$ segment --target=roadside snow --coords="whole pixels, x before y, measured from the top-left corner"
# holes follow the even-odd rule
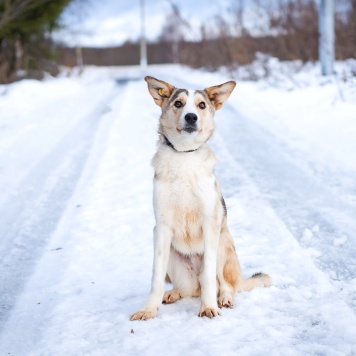
[[[227,203],[229,227],[235,239],[237,252],[246,277],[262,270],[273,277],[273,287],[235,295],[235,309],[222,311],[222,316],[213,320],[198,317],[199,299],[185,299],[174,304],[162,306],[156,319],[145,322],[129,322],[129,315],[143,305],[150,287],[152,259],[152,230],[154,223],[151,199],[152,191],[152,172],[150,160],[155,150],[157,123],[159,112],[148,93],[140,70],[133,68],[103,69],[89,68],[81,79],[62,79],[39,83],[26,82],[7,88],[7,94],[0,96],[0,122],[10,123],[13,134],[20,132],[26,110],[19,108],[18,121],[12,118],[11,106],[19,97],[26,98],[28,112],[37,113],[26,118],[28,124],[42,122],[54,113],[57,129],[44,131],[49,142],[57,136],[53,132],[66,132],[73,123],[69,108],[61,113],[53,110],[53,101],[59,110],[60,98],[77,98],[78,109],[93,110],[96,85],[108,88],[104,98],[113,92],[110,77],[117,82],[117,95],[106,103],[112,111],[98,114],[100,118],[85,167],[55,229],[36,264],[8,319],[3,321],[0,339],[0,350],[3,354],[30,355],[52,355],[173,354],[215,355],[221,354],[260,355],[303,355],[307,354],[350,355],[356,353],[356,267],[355,256],[346,252],[356,250],[356,231],[354,221],[348,217],[355,216],[355,162],[348,150],[355,152],[356,106],[339,101],[334,102],[335,84],[315,85],[290,91],[267,87],[262,83],[240,82],[228,103],[216,116],[217,131],[211,144],[219,160],[217,171]],[[148,67],[148,73],[177,85],[189,83],[196,89],[222,83],[229,79],[221,75],[195,71],[175,66]],[[2,169],[0,179],[10,181],[7,171]],[[7,156],[0,156],[0,166],[8,164]],[[0,135],[0,149],[3,138],[9,141],[12,134]],[[318,206],[318,202],[334,203],[335,207]],[[16,167],[25,176],[28,167]],[[328,226],[323,218],[324,212],[331,220]],[[31,157],[21,150],[22,161]],[[15,151],[20,146],[14,142],[10,147]],[[45,140],[40,144],[45,148],[49,143]],[[29,134],[21,133],[26,141]]]

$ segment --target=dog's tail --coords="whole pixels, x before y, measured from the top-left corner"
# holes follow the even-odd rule
[[[242,278],[238,284],[237,288],[239,292],[244,291],[249,291],[255,288],[260,287],[267,287],[271,286],[272,283],[271,278],[269,275],[262,273],[257,273],[248,278]]]

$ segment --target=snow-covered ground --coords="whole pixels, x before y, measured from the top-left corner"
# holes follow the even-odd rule
[[[273,287],[235,295],[235,309],[222,310],[222,316],[214,319],[198,318],[199,299],[184,299],[172,305],[163,305],[155,319],[144,322],[129,322],[130,314],[142,307],[150,287],[153,248],[152,171],[150,160],[155,150],[159,110],[148,93],[143,73],[136,67],[121,68],[87,68],[82,77],[51,79],[42,82],[26,81],[0,87],[0,355],[183,355],[215,355],[219,354],[260,355],[355,355],[356,350],[356,94],[353,85],[319,77],[314,66],[289,76],[290,84],[285,85],[286,76],[271,85],[271,78],[253,82],[240,82],[226,104],[216,115],[216,132],[211,144],[219,161],[217,172],[228,208],[228,221],[245,276],[261,271],[272,275]],[[152,66],[145,72],[181,87],[202,88],[229,80],[228,76],[193,70],[176,66]],[[340,62],[340,71],[348,67]]]

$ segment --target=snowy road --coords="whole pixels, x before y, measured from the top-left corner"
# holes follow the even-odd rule
[[[227,147],[237,161],[254,181],[258,187],[262,197],[269,203],[303,247],[311,247],[317,250],[320,255],[317,259],[318,266],[335,280],[349,280],[355,277],[356,265],[356,244],[350,244],[347,249],[340,249],[337,243],[337,238],[342,238],[345,242],[354,240],[356,229],[356,204],[348,199],[354,192],[340,191],[334,192],[328,184],[330,180],[337,181],[340,174],[339,170],[323,172],[321,176],[304,169],[305,162],[309,163],[307,158],[299,152],[289,149],[287,145],[275,138],[271,133],[246,119],[237,111],[230,109],[227,113],[220,132],[224,136]],[[356,172],[347,172],[350,179],[354,179]],[[345,193],[345,198],[339,193]],[[315,234],[314,239],[310,238]]]
[[[272,275],[274,286],[235,295],[235,309],[222,311],[222,317],[211,320],[197,318],[199,300],[188,299],[161,308],[156,319],[145,322],[128,322],[129,315],[143,304],[149,289],[151,275],[153,214],[151,204],[152,186],[150,161],[155,149],[158,110],[148,93],[144,81],[124,79],[142,75],[134,68],[107,71],[91,69],[81,81],[63,79],[41,84],[27,83],[30,89],[41,94],[32,99],[25,85],[14,87],[0,99],[0,233],[2,238],[0,248],[0,355],[92,355],[177,354],[303,355],[307,354],[352,355],[356,353],[356,256],[356,176],[351,165],[333,164],[311,151],[306,155],[307,143],[300,149],[273,129],[272,112],[261,110],[271,129],[250,117],[252,113],[238,103],[249,90],[242,83],[216,117],[217,131],[211,144],[219,160],[217,171],[228,208],[229,225],[235,240],[240,261],[246,275],[262,270]],[[192,87],[199,88],[223,82],[226,78],[187,70],[177,67],[152,67],[148,73],[181,86],[189,80]],[[14,115],[10,108],[16,100],[16,92],[30,101]]]
[[[107,107],[106,100],[94,107],[90,116],[85,116],[66,133],[33,165],[32,157],[39,157],[37,152],[29,155],[28,150],[33,148],[33,142],[42,147],[46,147],[42,140],[48,138],[48,132],[35,132],[35,137],[22,137],[6,149],[6,155],[13,151],[16,155],[8,168],[8,157],[3,157],[3,168],[5,172],[17,165],[17,169],[23,169],[25,173],[1,206],[0,213],[2,220],[0,231],[2,238],[0,249],[0,271],[0,313],[1,327],[24,284],[33,271],[34,266],[62,216],[70,198],[83,171],[102,112]],[[26,143],[23,139],[29,139],[30,143]],[[27,162],[17,162],[26,158]],[[30,163],[27,168],[26,163]]]
[[[0,165],[2,173],[0,177],[0,186],[3,188],[0,193],[0,214],[1,218],[0,233],[2,238],[0,248],[0,329],[2,329],[16,301],[17,296],[23,288],[63,214],[84,168],[101,116],[107,108],[107,99],[113,96],[113,88],[103,86],[101,95],[84,108],[78,108],[78,103],[88,101],[91,93],[75,95],[70,99],[66,96],[37,107],[24,116],[27,120],[23,120],[15,126],[12,120],[22,120],[14,114],[2,121],[0,153]],[[60,114],[49,114],[49,106],[54,110],[60,110]],[[59,121],[66,119],[65,125]]]

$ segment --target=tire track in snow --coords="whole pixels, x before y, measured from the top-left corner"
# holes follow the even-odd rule
[[[64,211],[75,189],[88,157],[94,137],[102,115],[107,108],[107,104],[117,92],[115,89],[102,99],[95,109],[90,115],[85,117],[70,130],[56,145],[19,183],[16,194],[12,196],[0,206],[0,214],[2,221],[0,228],[0,234],[2,241],[0,248],[0,331],[3,328],[16,302],[17,296],[23,288],[35,267],[37,261],[61,218]]]
[[[301,246],[285,222],[278,213],[263,196],[255,182],[234,157],[231,151],[227,146],[225,137],[217,133],[211,143],[219,158],[219,163],[217,169],[217,176],[221,179],[223,191],[228,208],[228,224],[235,240],[237,252],[245,275],[250,275],[259,269],[272,275],[273,285],[269,290],[259,292],[268,294],[269,302],[265,301],[265,307],[271,318],[267,323],[271,328],[275,328],[281,332],[281,340],[286,337],[293,339],[295,350],[302,350],[305,344],[324,345],[329,352],[334,352],[338,348],[345,350],[350,350],[354,344],[352,331],[355,320],[355,314],[350,308],[350,297],[347,293],[353,292],[352,284],[345,289],[345,293],[340,293],[337,284],[332,283],[326,274],[316,266],[309,251]],[[338,346],[334,350],[333,342],[323,342],[325,338],[331,339],[330,329],[337,342]],[[248,303],[253,296],[255,291],[251,291],[248,297]],[[242,293],[236,297],[246,303]],[[255,309],[257,305],[252,305],[251,310]],[[293,324],[293,330],[289,329]]]
[[[331,278],[339,280],[349,280],[355,277],[356,265],[354,256],[356,256],[356,247],[353,240],[356,234],[355,207],[347,202],[320,183],[319,179],[305,171],[301,170],[295,162],[303,158],[298,156],[298,152],[292,152],[283,142],[279,142],[277,138],[254,122],[244,118],[240,113],[227,104],[224,117],[220,117],[219,131],[224,137],[225,142],[230,152],[258,186],[264,198],[270,204],[303,247],[312,247],[315,251],[317,263],[322,270],[328,273]],[[337,245],[338,238],[342,238],[347,243],[344,247]]]
[[[124,223],[134,226],[133,221],[125,221],[124,217],[120,217],[120,209],[113,210],[112,200],[122,208],[132,208],[137,214],[138,206],[129,207],[130,203],[126,203],[127,197],[132,195],[132,190],[138,192],[135,185],[116,191],[114,186],[123,180],[125,185],[134,178],[141,180],[141,175],[131,168],[141,171],[141,157],[138,163],[132,158],[132,133],[138,121],[132,120],[127,124],[128,113],[117,108],[129,109],[136,102],[132,94],[132,87],[126,84],[131,80],[120,80],[116,98],[110,102],[111,111],[103,117],[81,177],[65,211],[48,245],[53,246],[63,246],[63,251],[52,258],[48,249],[41,257],[35,271],[13,311],[0,337],[0,349],[16,354],[48,354],[37,349],[44,345],[49,347],[52,354],[55,347],[57,354],[61,354],[61,348],[69,347],[63,340],[69,337],[75,339],[76,346],[70,345],[70,350],[81,344],[76,333],[81,331],[92,336],[86,338],[93,348],[99,345],[101,353],[102,340],[98,343],[96,338],[99,337],[103,319],[97,319],[93,328],[80,318],[80,327],[72,333],[73,314],[86,310],[92,317],[109,300],[113,299],[115,306],[115,313],[110,310],[108,320],[120,313],[120,307],[116,305],[120,292],[119,284],[126,274],[120,266],[120,250],[126,250],[121,241],[117,241],[120,234],[113,235],[113,226],[118,226],[119,230],[127,231]],[[87,285],[88,272],[91,280],[99,283],[90,285],[90,289],[103,284],[103,280],[110,281],[108,285],[98,292],[99,302],[91,299],[93,295],[88,290],[76,300],[76,298],[68,300],[68,288],[75,296],[83,287],[82,278]],[[114,266],[117,264],[115,277],[106,271],[107,261],[96,248],[108,244],[106,249],[115,252]],[[91,215],[89,220],[100,227],[100,243],[95,241],[95,233],[88,227],[87,214]],[[109,160],[112,165],[102,178],[102,166],[108,163],[107,150],[112,151]],[[79,264],[83,273],[75,274],[67,271]],[[93,261],[90,257],[93,249],[100,263],[94,266]],[[140,125],[138,131],[147,132],[147,125]],[[48,273],[56,270],[60,272],[54,276],[48,278]],[[63,305],[69,305],[70,311],[63,312]],[[55,342],[48,341],[48,334],[55,337]],[[74,208],[78,201],[83,206],[79,209]],[[149,159],[144,158],[151,174]],[[131,134],[122,129],[123,124],[126,130],[129,125]],[[36,301],[41,301],[41,305],[36,308]],[[88,310],[88,300],[93,303]],[[68,286],[68,278],[74,278]],[[111,328],[112,333],[116,331],[116,326]],[[103,188],[98,193],[97,186]],[[125,308],[126,303],[118,303]],[[156,142],[151,142],[153,149]],[[151,188],[151,180],[147,181]],[[149,231],[153,227],[149,223]],[[79,257],[77,249],[80,245]],[[124,300],[130,299],[125,295]],[[64,321],[57,322],[63,317]],[[132,100],[127,102],[129,96]],[[106,313],[102,310],[99,314]],[[121,104],[122,99],[126,103]],[[97,279],[93,275],[98,274]],[[73,351],[69,354],[77,354]]]

